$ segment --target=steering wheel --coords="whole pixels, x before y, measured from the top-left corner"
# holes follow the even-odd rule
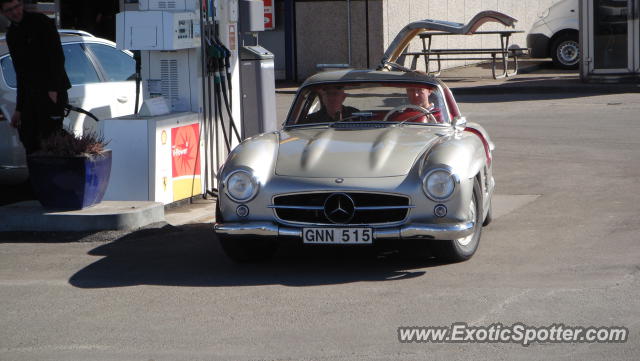
[[[420,106],[411,104],[405,104],[396,107],[392,109],[387,113],[383,119],[383,121],[388,121],[394,113],[398,113],[403,112],[408,109],[413,109],[421,112],[425,115],[428,122],[436,122],[435,119],[430,111]],[[403,120],[402,123],[413,120],[417,117],[416,116]]]

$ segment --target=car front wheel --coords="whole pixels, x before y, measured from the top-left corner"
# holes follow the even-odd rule
[[[435,248],[436,255],[441,259],[453,262],[458,262],[467,260],[473,256],[478,247],[481,235],[482,227],[482,199],[480,198],[481,192],[480,186],[476,178],[474,182],[473,194],[468,206],[471,217],[474,221],[473,233],[466,237],[454,240],[436,241]]]

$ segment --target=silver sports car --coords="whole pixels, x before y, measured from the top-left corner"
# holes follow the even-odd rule
[[[465,260],[472,256],[478,247],[483,223],[487,225],[491,216],[491,197],[494,187],[491,164],[492,144],[482,126],[465,122],[446,84],[420,73],[360,70],[322,73],[310,78],[301,86],[282,130],[257,136],[247,140],[233,150],[219,174],[220,191],[216,219],[215,230],[227,255],[237,261],[254,260],[270,256],[275,250],[279,239],[292,238],[309,245],[373,245],[384,240],[421,240],[434,246],[438,255],[450,260]]]
[[[403,68],[392,62],[397,57],[388,51],[380,70],[348,70],[321,73],[311,77],[300,87],[282,129],[247,139],[232,151],[218,175],[220,189],[216,213],[215,231],[226,254],[235,261],[261,260],[272,255],[281,241],[286,240],[317,247],[332,245],[357,245],[362,247],[379,245],[424,244],[432,248],[437,256],[452,261],[468,260],[477,250],[483,226],[491,221],[491,200],[495,183],[492,174],[492,152],[494,147],[487,133],[480,125],[465,121],[448,86],[436,78],[414,71],[389,71],[388,67]]]

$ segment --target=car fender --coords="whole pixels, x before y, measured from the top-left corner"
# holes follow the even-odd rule
[[[273,174],[279,142],[279,136],[277,132],[271,132],[258,135],[247,139],[233,149],[231,153],[229,154],[225,163],[218,174],[218,179],[220,183],[233,171],[239,169],[250,170],[260,184],[264,184]]]
[[[481,139],[475,134],[466,131],[457,133],[446,140],[435,145],[429,150],[425,156],[420,174],[424,174],[431,169],[439,167],[447,167],[462,180],[472,178],[478,174],[486,164],[485,148]]]

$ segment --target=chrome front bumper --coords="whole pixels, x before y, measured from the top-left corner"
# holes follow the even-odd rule
[[[411,224],[398,227],[380,228],[373,228],[374,239],[415,239],[438,240],[449,240],[463,238],[473,233],[474,221],[452,224],[445,224],[441,225],[427,224]],[[249,236],[270,238],[279,237],[291,237],[302,238],[302,227],[299,228],[280,226],[271,222],[253,222],[251,223],[218,223],[214,224],[214,229],[217,234],[225,236]]]

